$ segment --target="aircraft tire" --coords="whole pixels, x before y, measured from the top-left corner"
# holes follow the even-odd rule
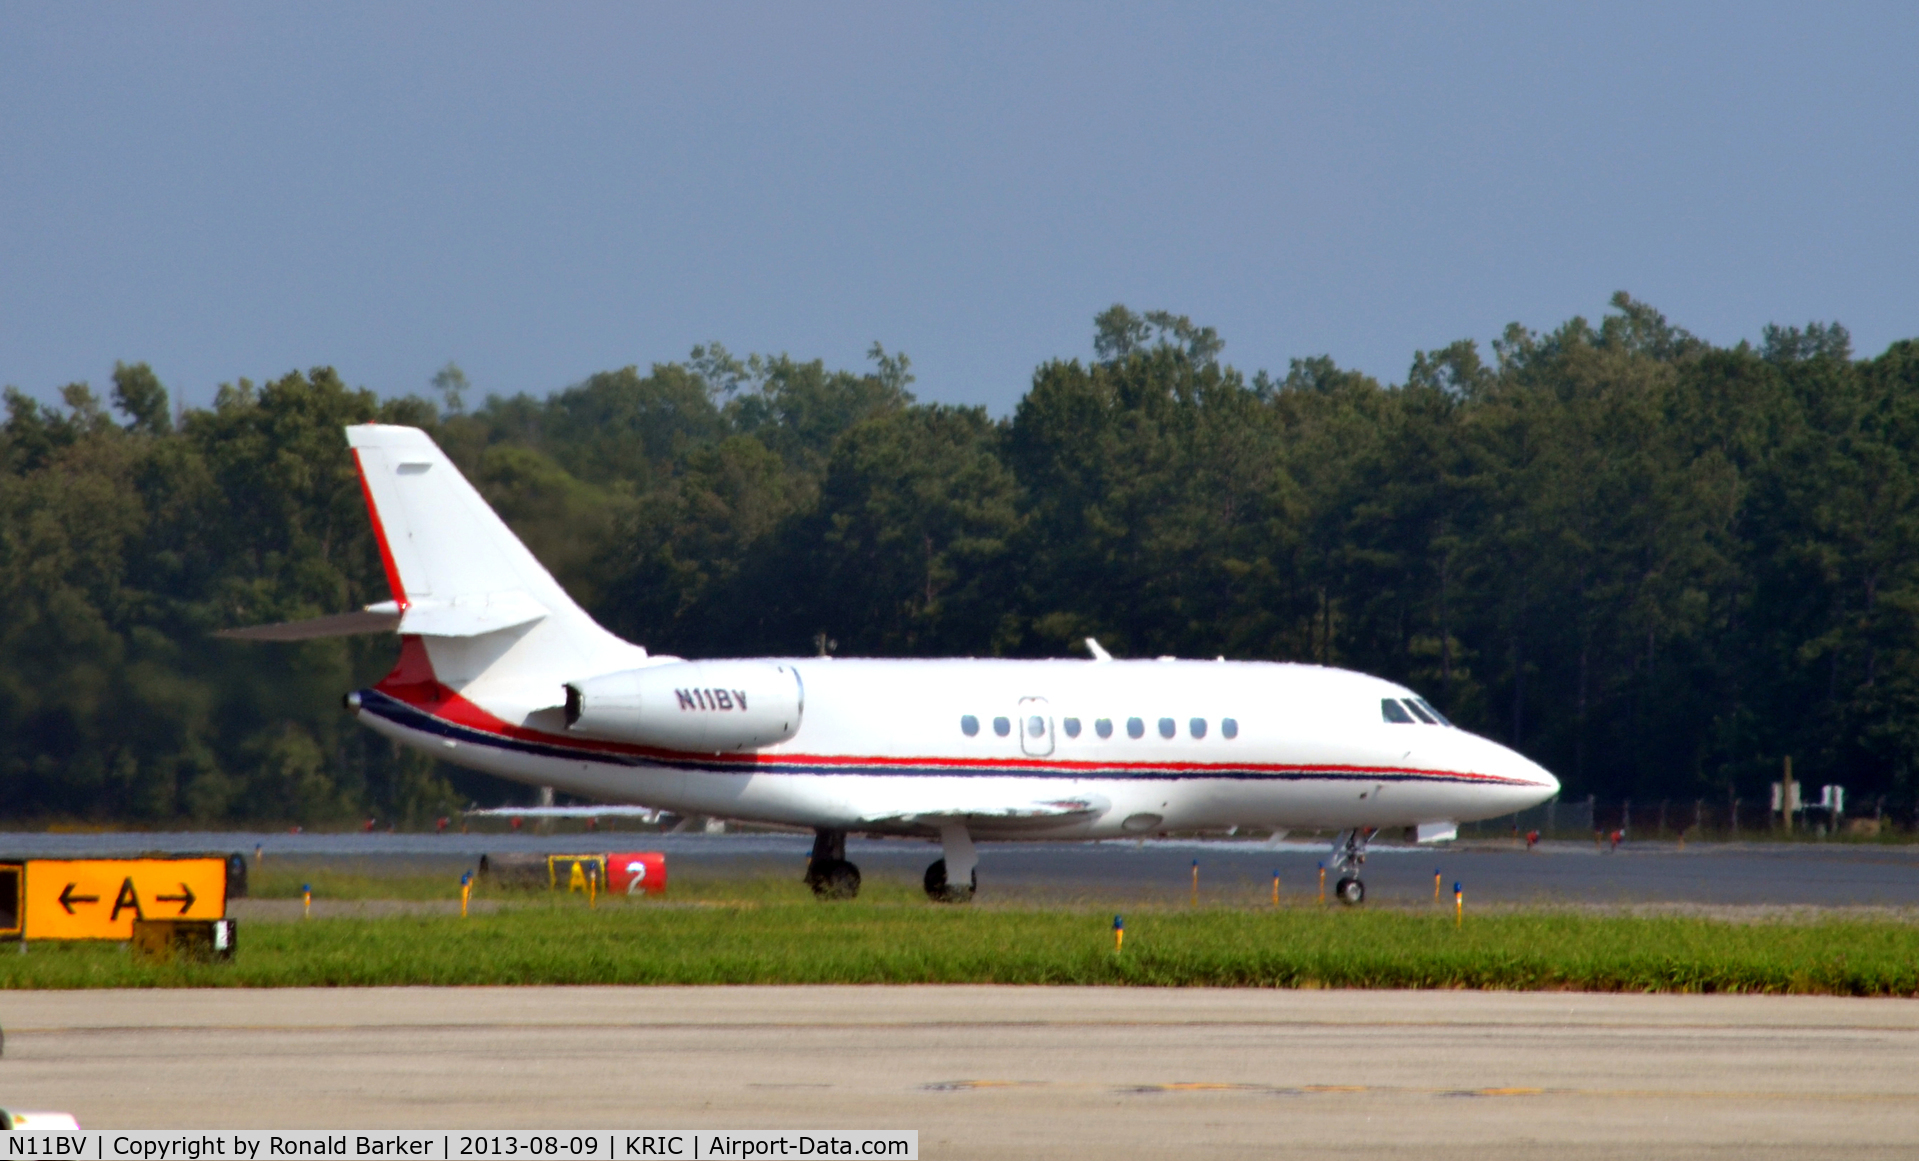
[[[817,898],[827,901],[845,901],[857,897],[861,883],[861,875],[856,865],[844,860],[828,860],[811,868],[807,880]]]
[[[977,867],[970,875],[970,882],[962,888],[948,882],[945,859],[941,858],[930,864],[925,873],[923,883],[928,898],[935,903],[963,903],[971,901],[977,889]]]
[[[1362,881],[1352,877],[1347,877],[1339,880],[1335,888],[1335,896],[1344,904],[1348,906],[1354,906],[1362,903],[1365,897],[1365,889]]]

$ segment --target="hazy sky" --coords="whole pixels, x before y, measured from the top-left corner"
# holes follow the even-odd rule
[[[874,339],[913,357],[920,397],[1010,409],[1042,359],[1091,355],[1091,316],[1113,302],[1186,313],[1222,332],[1226,360],[1249,371],[1317,354],[1398,381],[1416,349],[1598,314],[1624,288],[1714,343],[1757,337],[1764,323],[1838,319],[1867,354],[1919,328],[1919,6],[1599,4],[1022,5],[24,4],[0,0],[0,380],[46,398],[75,378],[103,385],[115,359],[146,360],[189,403],[206,403],[217,382],[327,364],[384,394],[423,391],[436,368],[457,359],[480,392],[552,391],[599,369],[677,359],[704,340],[858,367]]]

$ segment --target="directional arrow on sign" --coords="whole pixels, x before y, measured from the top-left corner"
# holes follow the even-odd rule
[[[181,894],[175,895],[159,895],[153,897],[155,902],[177,902],[181,904],[179,913],[183,915],[191,908],[196,899],[190,888],[185,882],[180,883]]]
[[[99,897],[88,895],[84,896],[72,894],[78,884],[70,882],[65,886],[58,900],[68,914],[75,914],[74,903],[88,904],[100,902]]]

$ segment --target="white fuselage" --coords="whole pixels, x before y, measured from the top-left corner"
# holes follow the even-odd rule
[[[1349,671],[1289,663],[1111,660],[1090,640],[1094,661],[800,659],[701,663],[654,656],[602,628],[558,584],[422,430],[362,424],[347,429],[393,600],[367,609],[401,634],[400,662],[376,687],[349,696],[348,703],[370,727],[450,762],[604,801],[817,829],[822,852],[845,832],[935,835],[968,866],[971,835],[984,838],[1102,837],[1226,827],[1377,829],[1501,816],[1548,799],[1559,787],[1550,774],[1502,746],[1439,723],[1408,689]],[[335,631],[324,625],[278,626],[282,640]]]
[[[600,741],[571,734],[555,714],[556,688],[483,682],[436,699],[388,683],[355,696],[356,712],[372,728],[433,755],[500,776],[598,799],[743,820],[870,833],[937,834],[941,819],[964,818],[978,838],[1090,838],[1228,828],[1387,828],[1495,817],[1543,802],[1560,788],[1549,772],[1501,745],[1448,725],[1387,721],[1381,700],[1415,697],[1402,686],[1350,671],[1299,664],[1218,661],[898,660],[814,658],[781,661],[797,670],[805,692],[801,724],[791,739],[747,753],[695,753]]]

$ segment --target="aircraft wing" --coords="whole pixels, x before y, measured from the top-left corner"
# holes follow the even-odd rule
[[[657,821],[661,813],[658,809],[633,805],[591,805],[587,806],[539,806],[480,808],[466,810],[461,813],[469,817],[517,817],[533,819],[636,817],[648,822]]]
[[[1081,795],[1051,800],[1040,800],[1017,804],[955,803],[890,811],[883,809],[862,816],[862,823],[878,826],[909,826],[937,828],[943,825],[959,824],[987,831],[1032,829],[1041,830],[1096,817],[1108,810],[1111,804],[1099,796]]]

